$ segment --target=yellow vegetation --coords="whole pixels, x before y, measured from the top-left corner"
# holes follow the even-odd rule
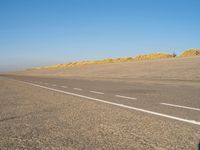
[[[154,54],[141,55],[134,57],[121,58],[111,59],[110,58],[101,60],[91,61],[86,61],[72,62],[64,64],[60,64],[49,66],[37,68],[34,69],[42,69],[47,68],[45,69],[52,68],[65,68],[79,66],[87,65],[98,64],[116,63],[119,62],[126,62],[138,60],[144,60],[157,59],[173,57],[173,56],[169,54],[159,53],[152,53]]]
[[[50,66],[42,67],[34,68],[37,69],[52,68],[64,68],[78,66],[89,65],[96,64],[100,64],[111,63],[124,62],[133,61],[133,58],[131,57],[127,57],[129,58],[121,58],[111,59],[107,59],[92,61],[86,61],[72,62],[64,64],[59,64]]]
[[[150,60],[157,59],[170,58],[175,57],[171,54],[159,53],[151,53],[153,54],[139,55],[134,58],[136,60]]]
[[[194,56],[200,55],[200,49],[190,49],[185,51],[179,56],[183,57]]]
[[[87,65],[98,64],[114,63],[121,62],[137,61],[144,60],[149,60],[160,59],[176,57],[176,55],[175,54],[157,53],[150,53],[152,54],[139,55],[135,57],[120,58],[110,59],[111,58],[101,60],[89,61],[84,61],[72,62],[63,64],[51,65],[53,66],[39,67],[33,69],[39,69],[60,68],[65,68],[79,66]],[[185,51],[179,56],[183,57],[192,56],[200,55],[200,49],[190,49]]]

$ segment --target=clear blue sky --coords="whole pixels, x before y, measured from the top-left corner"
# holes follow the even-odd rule
[[[200,48],[200,0],[0,0],[0,71],[13,70],[58,63],[62,63],[76,60],[97,59],[112,57],[121,57],[132,56],[143,53],[160,52],[173,52],[180,53],[182,50],[190,48]]]

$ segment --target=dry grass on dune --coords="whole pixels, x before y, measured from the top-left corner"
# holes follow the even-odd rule
[[[152,60],[157,59],[170,58],[174,57],[173,54],[158,53],[153,53],[151,54],[139,55],[134,58],[134,60]]]
[[[43,69],[47,68],[45,69],[52,68],[64,68],[78,66],[88,65],[97,64],[113,63],[120,62],[124,62],[133,61],[133,58],[131,57],[127,57],[129,58],[121,58],[111,59],[107,59],[92,61],[86,61],[72,62],[64,64],[60,64],[49,66],[43,67],[39,67],[35,69]]]
[[[200,55],[200,49],[190,49],[185,51],[179,56],[184,57],[195,56]]]
[[[112,63],[127,62],[134,61],[151,60],[159,59],[172,58],[177,56],[175,54],[159,53],[152,53],[150,54],[139,55],[135,57],[118,58],[112,59],[110,58],[101,60],[89,61],[83,61],[73,62],[62,64],[58,64],[50,66],[41,67],[33,68],[34,69],[51,69],[51,68],[55,69],[73,67],[86,65],[103,64]],[[179,56],[182,57],[195,56],[200,55],[200,49],[190,49],[185,51]]]
[[[64,68],[80,66],[87,65],[102,64],[113,63],[126,62],[142,60],[160,59],[165,58],[170,58],[174,56],[170,54],[160,53],[151,53],[153,54],[141,55],[134,57],[119,58],[111,59],[110,58],[101,60],[91,61],[86,61],[72,62],[64,64],[59,64],[50,66],[42,67],[34,68],[37,69],[41,69],[58,68]]]

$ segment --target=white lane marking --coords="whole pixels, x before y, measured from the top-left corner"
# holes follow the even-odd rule
[[[52,84],[52,86],[58,86],[56,84]]]
[[[129,99],[135,100],[137,99],[133,97],[129,97],[120,95],[114,95],[117,97]]]
[[[68,92],[64,91],[51,88],[35,84],[27,82],[21,81],[21,82],[34,86],[46,89],[53,91],[60,92],[58,93],[63,93],[65,94],[74,96],[84,98],[91,100],[100,102],[112,105],[121,107],[142,112],[147,113],[154,115],[163,117],[184,122],[193,124],[198,125],[200,125],[200,122],[194,120],[190,120],[178,117],[173,116],[160,113],[147,110],[139,108],[129,106],[108,101],[96,98],[94,98],[78,94],[70,92]]]
[[[84,89],[76,88],[72,88],[75,90],[82,91]]]
[[[105,94],[102,92],[94,91],[90,91],[91,93],[100,94]]]
[[[168,106],[181,108],[193,110],[200,111],[200,108],[196,108],[185,106],[178,105],[166,103],[159,103],[162,105],[167,105]]]
[[[60,86],[63,88],[67,88],[67,86]]]

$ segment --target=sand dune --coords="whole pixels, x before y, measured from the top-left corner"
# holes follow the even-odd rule
[[[126,79],[149,80],[179,80],[196,81],[200,81],[200,56],[196,56],[192,57],[182,57],[165,59],[155,60],[138,61],[118,63],[101,64],[80,66],[67,68],[51,68],[35,70],[28,70],[15,73],[16,74],[25,75],[48,76],[71,77],[76,78],[74,77],[80,78],[78,77],[85,78],[97,78],[108,79],[112,78],[119,79]]]

